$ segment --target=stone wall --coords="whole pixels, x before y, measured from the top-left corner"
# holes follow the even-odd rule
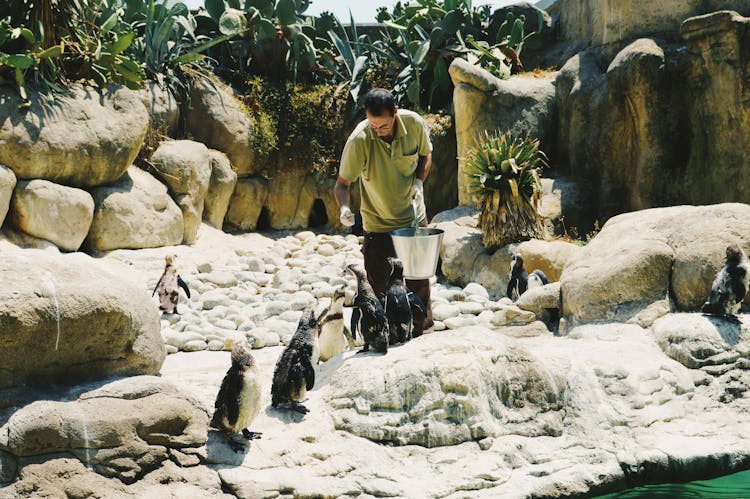
[[[741,152],[749,148],[750,126],[746,103],[750,100],[750,19],[728,11],[686,19],[680,31],[681,40],[645,38],[635,40],[610,57],[608,49],[587,49],[570,58],[560,70],[541,80],[515,76],[505,82],[458,59],[451,65],[451,75],[456,86],[454,96],[459,157],[463,157],[484,130],[506,130],[538,137],[554,168],[550,173],[561,175],[579,184],[579,209],[565,216],[569,226],[574,225],[583,233],[618,213],[660,206],[746,201],[750,189],[749,158]],[[462,205],[471,201],[461,187],[465,180],[459,172],[459,199]]]
[[[745,0],[661,0],[657,2],[644,0],[558,0],[555,10],[559,13],[559,36],[565,40],[578,40],[593,46],[615,43],[641,36],[657,33],[677,33],[682,22],[689,17],[721,10],[734,10],[745,15],[750,15],[750,4]]]

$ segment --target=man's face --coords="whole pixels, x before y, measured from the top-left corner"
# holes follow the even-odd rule
[[[397,108],[392,116],[388,112],[384,112],[382,115],[376,116],[367,111],[366,112],[366,116],[370,126],[378,137],[385,139],[393,138],[395,130],[395,124]]]

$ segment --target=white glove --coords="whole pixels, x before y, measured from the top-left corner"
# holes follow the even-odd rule
[[[423,187],[423,183],[421,179],[415,179],[412,188],[412,196],[414,200],[415,200],[417,204],[421,204],[424,199]]]
[[[350,209],[349,206],[343,205],[340,210],[340,220],[341,224],[347,227],[352,227],[355,223],[355,218],[353,213]]]

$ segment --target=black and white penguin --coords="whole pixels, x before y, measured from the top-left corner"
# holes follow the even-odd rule
[[[307,392],[313,388],[315,380],[315,371],[314,367],[317,363],[320,355],[319,346],[319,331],[313,308],[306,309],[300,320],[297,329],[289,343],[278,359],[275,367],[272,384],[272,406],[276,408],[283,404],[290,404],[291,409],[304,414],[310,411],[305,406],[300,404],[304,399]]]
[[[413,319],[413,323],[412,336],[413,338],[421,336],[423,333],[422,325],[427,315],[427,311],[422,299],[410,290],[407,294]]]
[[[707,314],[723,316],[733,316],[739,309],[748,289],[750,262],[742,249],[736,243],[726,247],[726,261],[724,266],[715,277],[708,299],[702,306],[701,311]]]
[[[262,391],[259,376],[259,368],[246,342],[237,342],[233,347],[231,355],[231,365],[223,380],[215,402],[215,409],[210,426],[223,432],[227,435],[229,444],[236,453],[244,449],[241,443],[233,440],[233,436],[241,432],[243,437],[248,440],[261,438],[261,433],[252,432],[248,428],[260,411],[261,395]]]
[[[322,313],[317,319],[320,332],[319,336],[320,354],[320,361],[325,362],[342,352],[348,347],[354,349],[354,342],[352,336],[344,326],[343,309],[345,298],[345,287],[340,287],[335,290],[331,303]]]
[[[353,306],[360,311],[356,328],[364,338],[364,346],[361,352],[368,352],[371,345],[376,352],[387,353],[389,340],[388,323],[384,310],[374,291],[368,281],[364,270],[359,264],[350,264],[346,269],[357,278],[357,291],[353,301]]]
[[[525,270],[522,255],[514,253],[511,258],[511,262],[509,276],[509,280],[505,295],[515,301],[528,289],[548,284],[549,280],[542,270],[535,270],[529,275]]]
[[[383,307],[388,322],[389,330],[389,343],[392,345],[396,343],[403,343],[412,339],[413,319],[411,305],[408,296],[408,290],[405,284],[403,273],[403,265],[400,259],[389,257],[388,262],[391,267],[391,271],[389,280],[386,286],[386,293],[383,299]]]
[[[152,293],[152,297],[158,290],[158,295],[162,314],[172,313],[177,314],[177,306],[179,297],[178,292],[178,287],[182,288],[189,299],[192,296],[187,285],[178,273],[174,261],[176,255],[169,254],[165,256],[165,268]]]

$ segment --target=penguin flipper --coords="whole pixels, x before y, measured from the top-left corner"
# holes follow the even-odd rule
[[[313,366],[311,362],[311,356],[312,352],[309,351],[310,355],[305,354],[300,356],[300,362],[303,369],[303,373],[306,383],[306,389],[310,391],[313,387],[315,382],[315,371]]]
[[[223,379],[220,389],[215,402],[215,410],[214,419],[220,418],[217,422],[212,420],[212,427],[216,423],[220,427],[224,425],[221,420],[221,416],[225,415],[228,423],[233,426],[237,421],[239,414],[239,406],[237,397],[242,388],[242,377],[236,373],[230,370]]]
[[[158,279],[154,288],[151,296],[153,297],[160,285],[164,276],[164,274],[162,274],[162,276]]]
[[[177,279],[178,286],[182,288],[186,294],[187,298],[191,298],[191,294],[187,284],[186,284],[178,274]]]
[[[350,326],[351,334],[354,341],[357,337],[357,331],[358,331],[361,318],[361,311],[358,307],[354,307],[352,311],[351,321]]]

